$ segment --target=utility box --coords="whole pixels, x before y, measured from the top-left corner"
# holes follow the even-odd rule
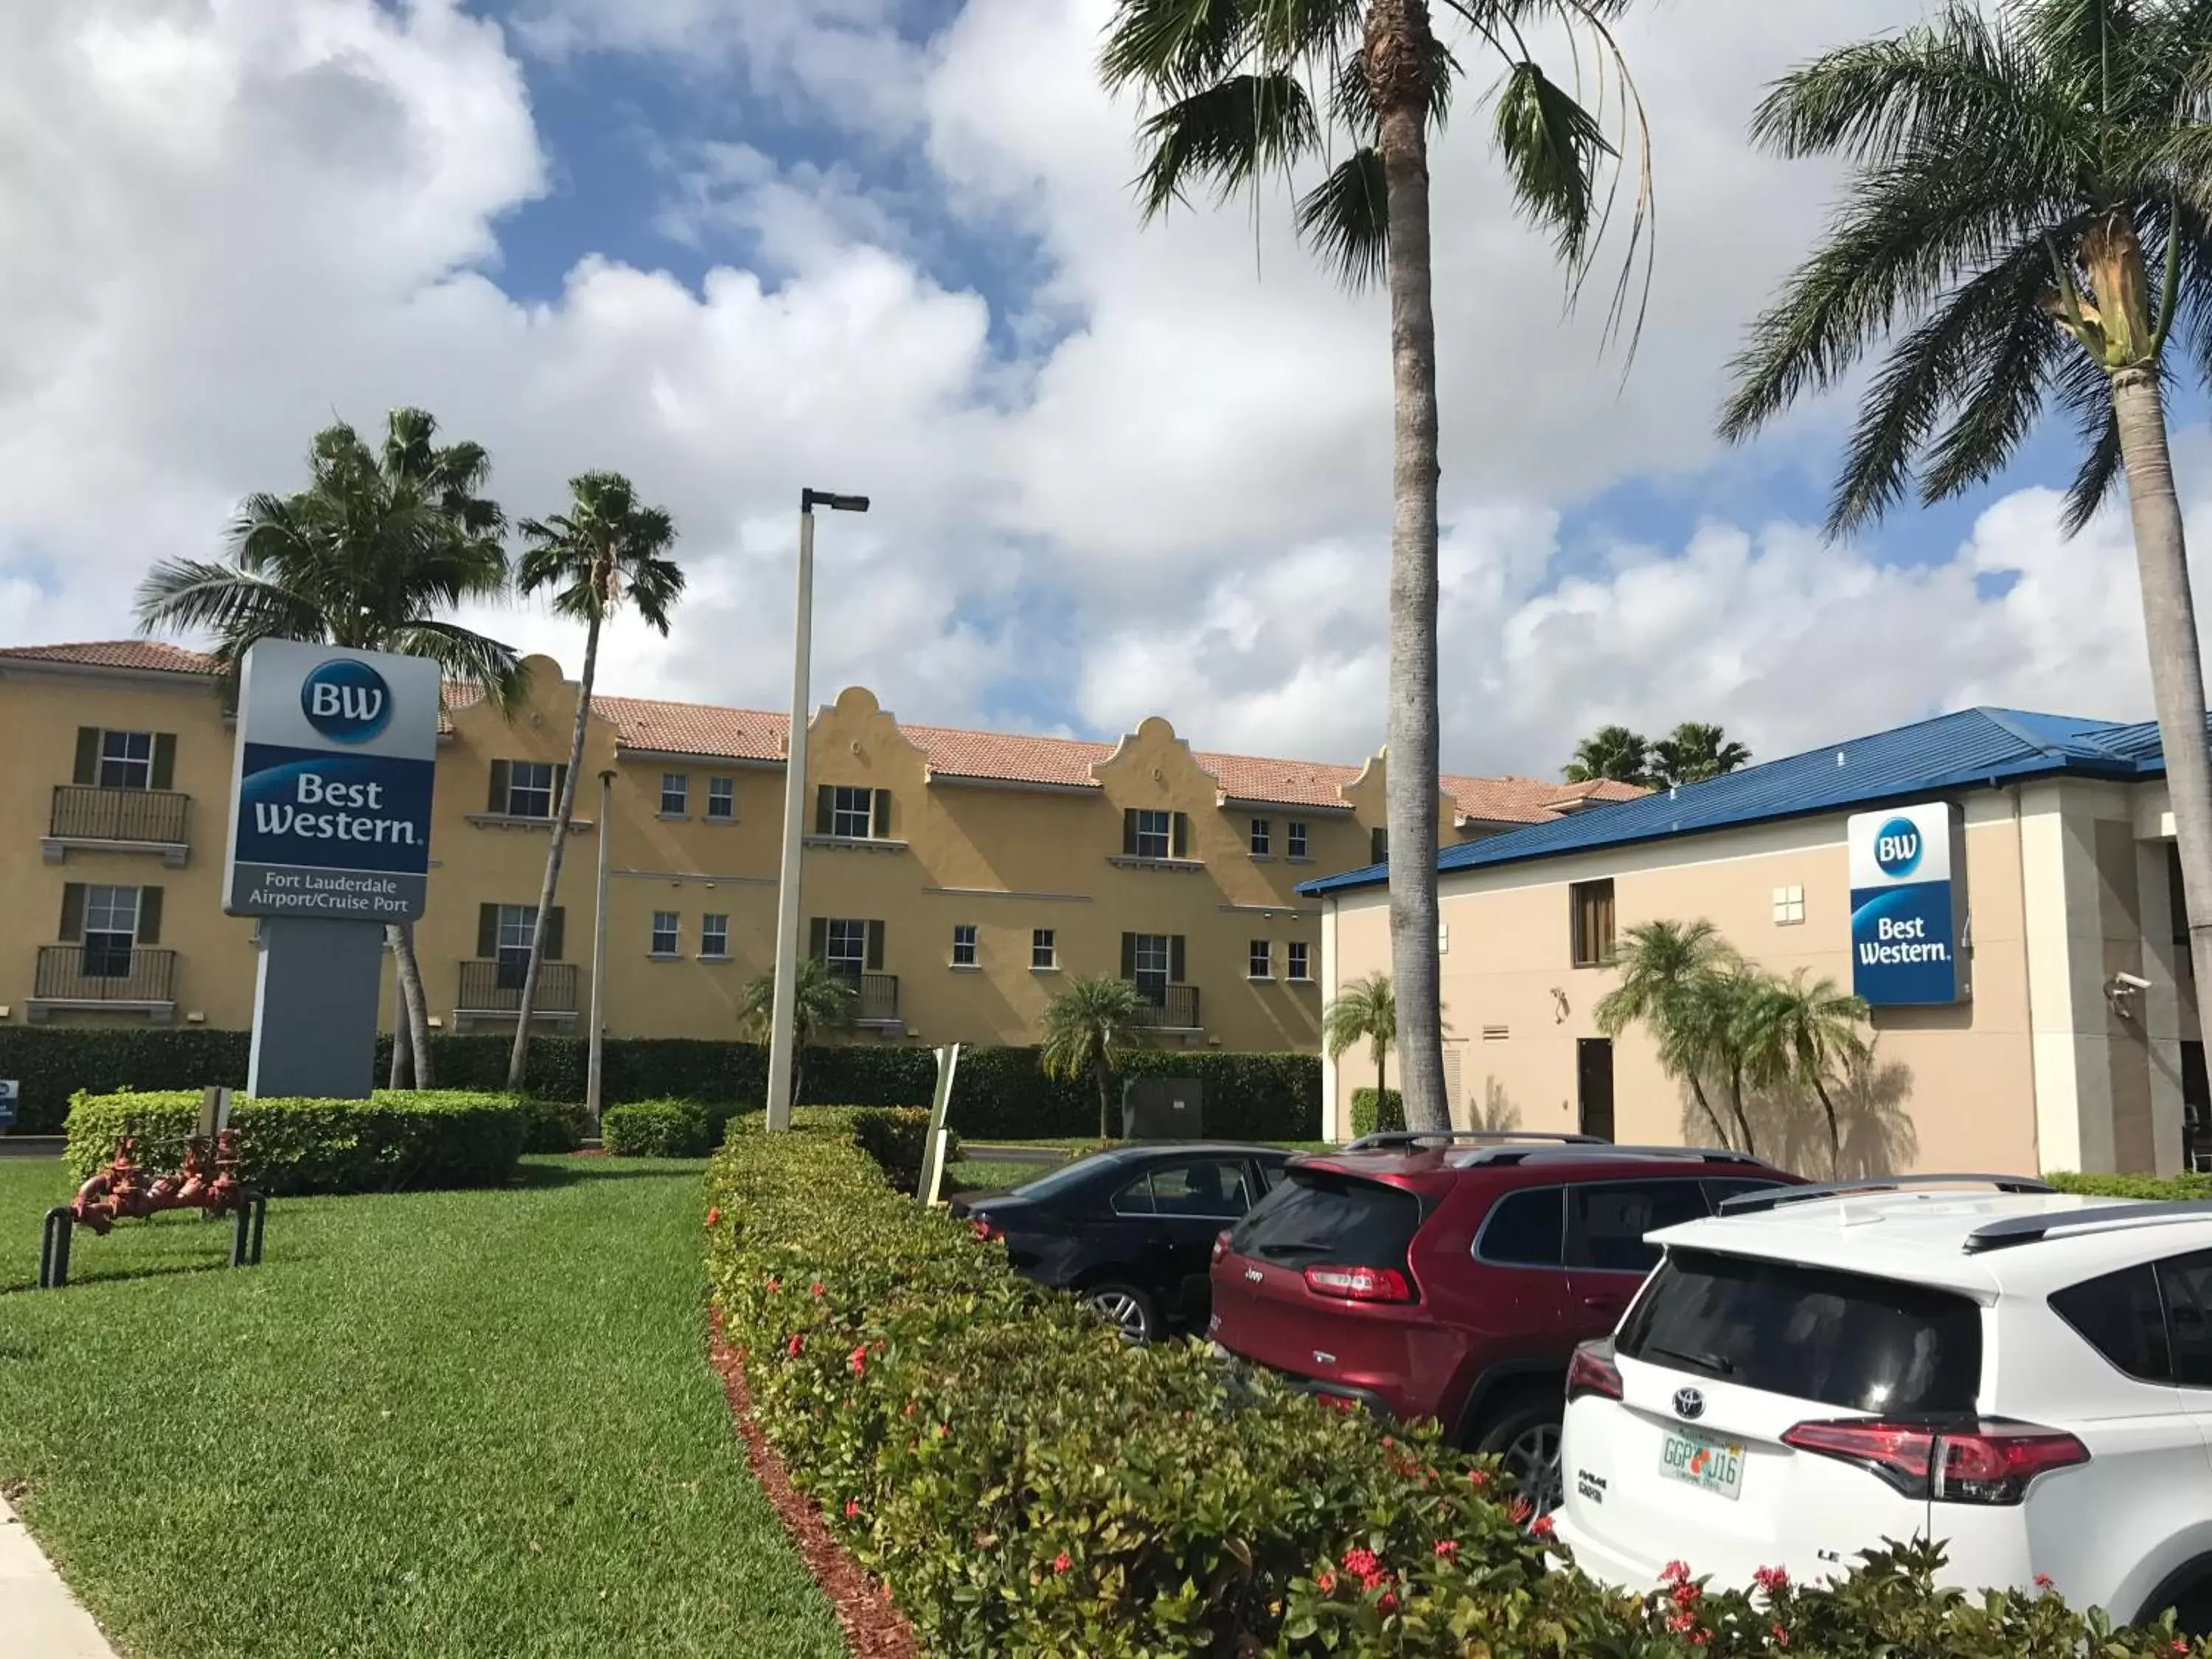
[[[1149,1076],[1127,1079],[1122,1091],[1123,1139],[1135,1140],[1197,1139],[1202,1136],[1202,1085],[1197,1079]]]

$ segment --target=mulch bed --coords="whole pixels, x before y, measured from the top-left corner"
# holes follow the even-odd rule
[[[889,1597],[888,1588],[872,1577],[837,1542],[812,1503],[793,1488],[779,1455],[768,1443],[755,1419],[742,1354],[725,1341],[720,1310],[709,1313],[709,1362],[722,1382],[738,1428],[745,1443],[750,1468],[778,1514],[791,1540],[833,1607],[855,1659],[921,1659],[921,1650],[910,1626]]]

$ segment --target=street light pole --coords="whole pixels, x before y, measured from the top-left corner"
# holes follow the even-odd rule
[[[611,816],[611,787],[616,774],[611,770],[603,770],[599,775],[600,791],[598,820],[597,876],[590,1007],[586,1111],[587,1136],[599,1137],[601,1125],[604,1040],[606,1024],[605,1007],[608,934],[607,907],[610,869]]]
[[[810,697],[814,509],[817,503],[834,511],[867,512],[869,498],[817,490],[803,489],[799,529],[792,698],[787,750],[783,835],[779,886],[775,980],[766,1106],[767,1127],[772,1131],[789,1127],[793,1049],[804,800],[806,786],[806,737]]]

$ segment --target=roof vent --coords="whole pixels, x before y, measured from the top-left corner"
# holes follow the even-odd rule
[[[1839,749],[1836,754],[1836,762],[1838,768],[1842,768],[1846,764],[1844,751]]]

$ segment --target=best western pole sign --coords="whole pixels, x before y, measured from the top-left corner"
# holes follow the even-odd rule
[[[225,908],[230,915],[396,923],[420,917],[427,888],[432,790],[441,693],[441,672],[427,659],[267,638],[252,646],[244,659],[225,884]]]
[[[1936,1005],[1957,1001],[1960,992],[1958,911],[1952,876],[1953,809],[1948,803],[1938,802],[1854,815],[1847,821],[1847,844],[1850,887],[1852,989],[1868,1003],[1877,1006]]]

